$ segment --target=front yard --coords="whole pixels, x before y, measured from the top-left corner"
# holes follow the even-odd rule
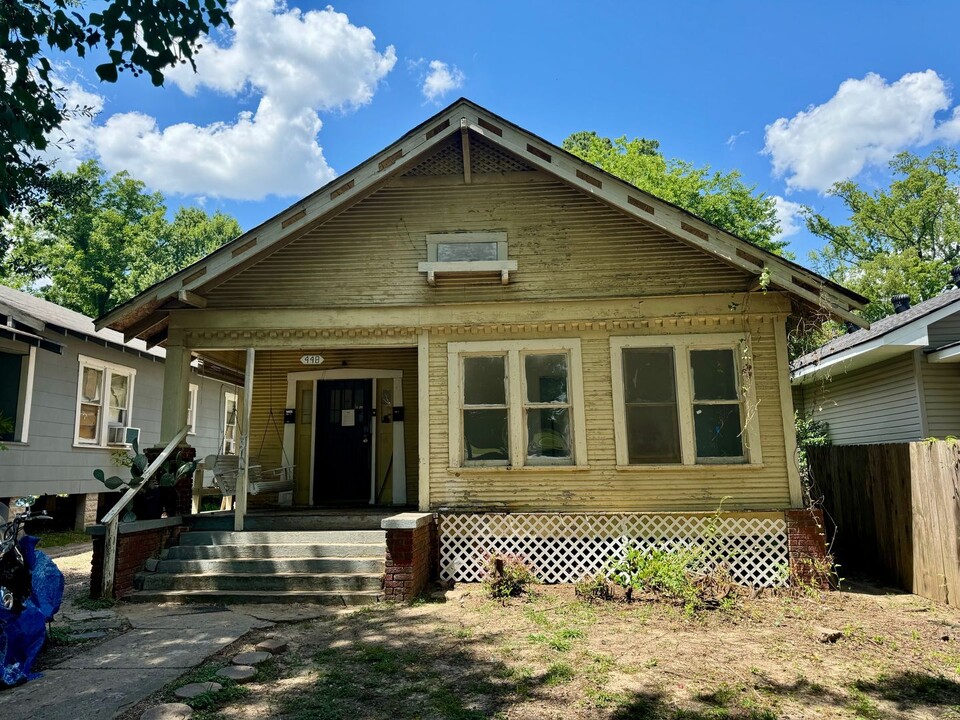
[[[960,612],[909,595],[885,594],[866,585],[847,592],[815,596],[746,599],[733,608],[691,614],[665,603],[586,603],[578,600],[570,587],[541,587],[533,596],[501,603],[487,599],[479,586],[465,585],[447,593],[447,601],[431,601],[409,607],[384,605],[336,613],[318,620],[282,625],[250,635],[194,672],[202,674],[229,662],[229,657],[269,635],[287,640],[291,649],[265,666],[247,692],[234,691],[219,700],[207,697],[193,719],[287,718],[300,720],[367,719],[591,718],[669,720],[812,718],[960,718]],[[840,639],[824,641],[823,628],[836,630]]]

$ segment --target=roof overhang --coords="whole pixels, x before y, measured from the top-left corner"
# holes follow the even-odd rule
[[[63,354],[63,345],[59,343],[49,340],[39,335],[22,330],[7,326],[0,326],[0,337],[22,343],[58,354]]]
[[[933,363],[960,363],[960,341],[935,350],[934,350],[927,355],[928,362]]]
[[[126,339],[140,337],[153,344],[164,342],[168,310],[203,306],[204,293],[355,204],[422,159],[453,134],[476,134],[557,179],[633,217],[756,277],[755,289],[781,289],[835,317],[867,327],[868,323],[853,312],[864,306],[868,300],[792,262],[760,248],[710,224],[696,216],[631,185],[465,99],[460,99],[357,167],[277,215],[99,318],[96,328],[108,327],[123,332]]]

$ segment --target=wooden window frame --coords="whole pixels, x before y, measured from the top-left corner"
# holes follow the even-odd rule
[[[238,439],[237,432],[239,428],[239,416],[240,412],[239,397],[239,393],[224,390],[224,400],[220,449],[222,455],[234,455],[238,454]],[[226,447],[227,438],[226,435],[226,430],[228,426],[228,404],[231,398],[233,401],[236,415],[233,422],[234,432],[233,440],[234,446],[231,452],[227,452]]]
[[[579,338],[448,343],[448,401],[449,468],[525,469],[529,470],[576,469],[588,467],[581,345]],[[509,445],[509,461],[466,461],[463,455],[463,358],[471,356],[503,356],[505,360]],[[528,355],[562,354],[567,356],[568,407],[570,411],[571,458],[528,458],[526,409],[547,406],[541,403],[531,403],[526,400],[526,381],[523,358]]]
[[[508,248],[507,233],[503,231],[484,231],[482,232],[438,233],[431,233],[426,235],[427,253],[427,262],[438,263],[438,249],[439,245],[454,244],[483,243],[497,243],[497,256],[496,261],[506,261],[508,257]],[[460,262],[465,264],[483,262],[493,262],[495,261],[465,260]]]
[[[738,378],[742,378],[741,348],[746,348],[748,354],[752,354],[752,343],[749,333],[714,333],[710,334],[639,336],[615,336],[610,338],[611,375],[614,407],[614,425],[617,465],[618,469],[675,468],[679,466],[706,467],[721,465],[758,466],[763,463],[757,408],[755,370],[751,383],[737,383],[742,427],[741,434],[744,455],[736,458],[697,458],[696,453],[696,440],[693,414],[694,404],[710,404],[703,402],[695,402],[690,357],[691,350],[730,350],[733,354],[734,365]],[[623,350],[633,348],[672,348],[674,352],[674,367],[680,435],[681,463],[630,463],[627,435],[623,363]]]
[[[112,377],[116,375],[126,376],[128,380],[127,398],[124,427],[132,427],[132,416],[133,412],[136,369],[101,359],[78,355],[78,382],[76,390],[76,405],[74,447],[83,448],[121,448],[130,447],[129,443],[107,443],[110,407],[108,395]],[[97,438],[93,441],[81,439],[79,435],[81,406],[84,404],[81,396],[84,368],[96,369],[102,372],[101,383],[101,408],[97,428]]]
[[[199,396],[199,385],[190,382],[188,393],[188,411],[187,415],[188,435],[196,435],[196,422],[198,410]]]
[[[0,445],[4,444],[8,445],[29,444],[29,431],[37,351],[37,347],[29,346],[26,352],[14,342],[0,341],[0,351],[13,355],[21,355],[21,362],[20,383],[18,389],[17,414],[15,418],[10,418],[14,423],[13,439],[1,442]]]

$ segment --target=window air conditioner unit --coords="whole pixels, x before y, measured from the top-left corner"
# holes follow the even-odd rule
[[[113,445],[130,445],[135,441],[139,442],[140,429],[131,427],[121,426],[110,426],[108,429],[108,444]]]

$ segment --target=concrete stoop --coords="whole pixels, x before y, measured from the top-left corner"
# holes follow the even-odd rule
[[[136,576],[136,591],[126,599],[143,602],[298,603],[308,602],[328,605],[349,606],[370,603],[381,599],[386,549],[385,534],[382,530],[249,531],[245,532],[194,530],[182,535],[178,546],[163,551],[161,558],[148,563],[147,569]]]

